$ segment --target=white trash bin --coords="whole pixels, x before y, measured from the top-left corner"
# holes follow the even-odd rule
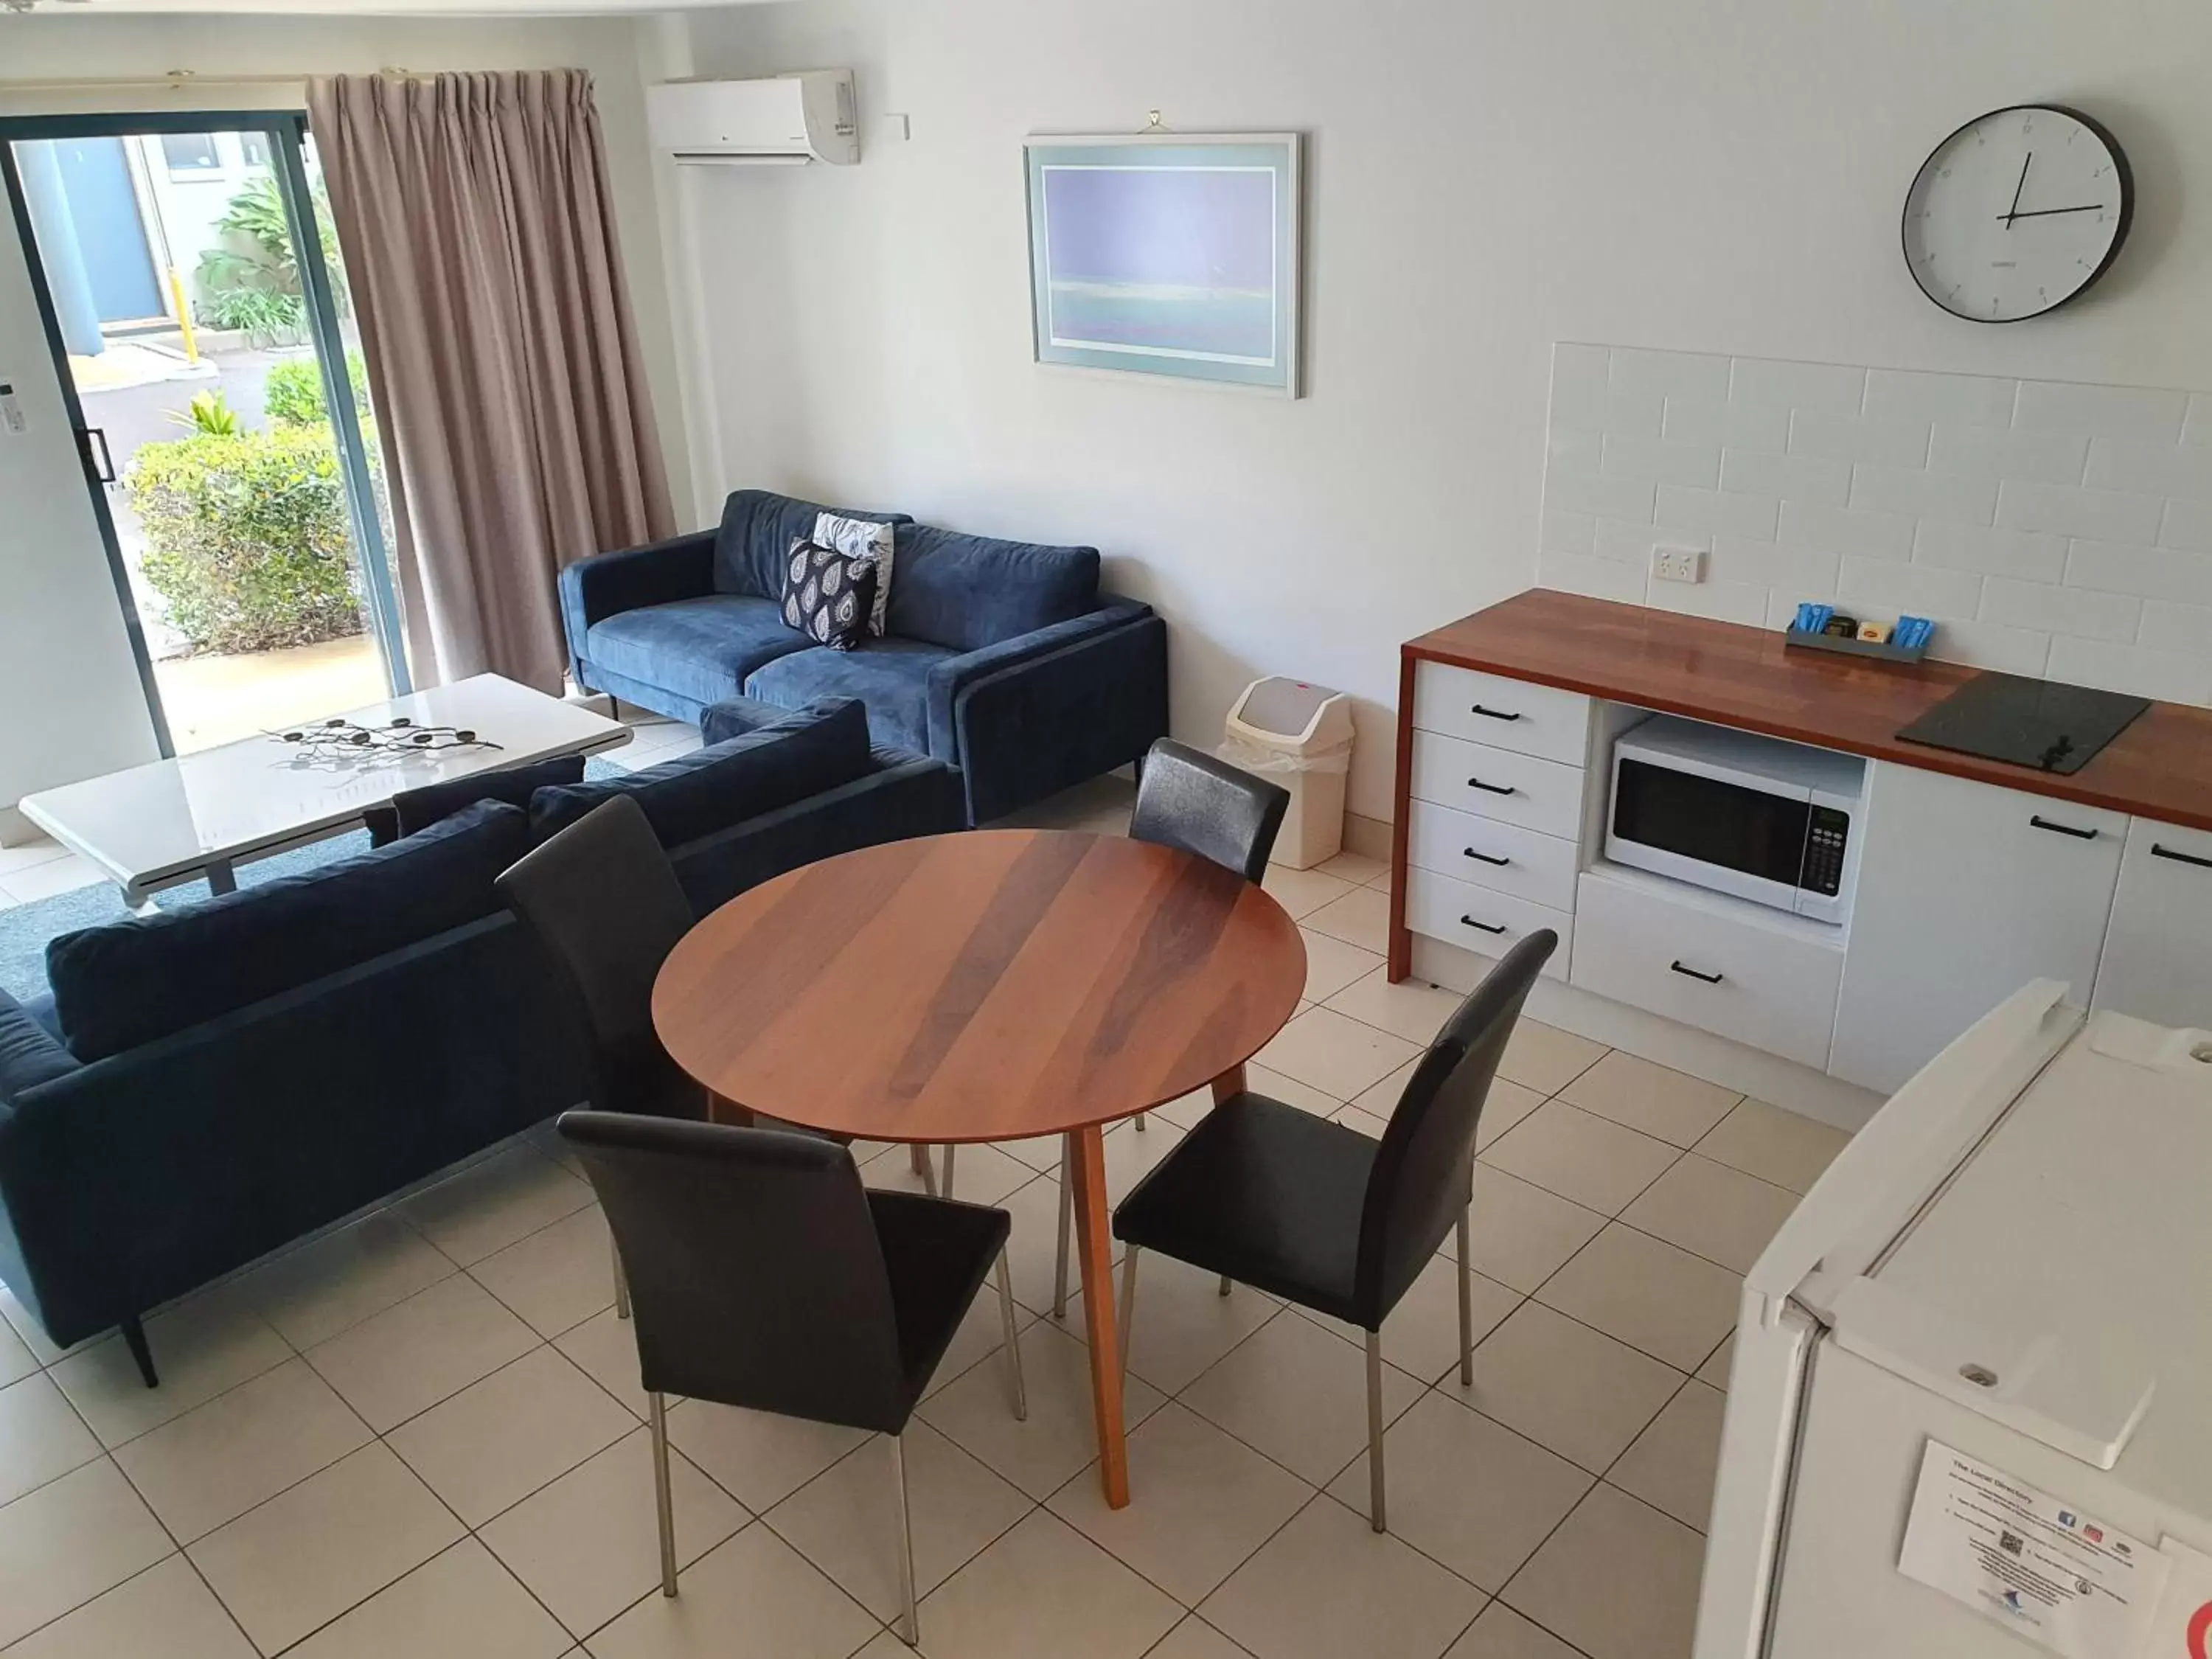
[[[1310,868],[1341,851],[1346,784],[1354,737],[1349,696],[1317,685],[1277,676],[1255,681],[1240,696],[1227,718],[1219,758],[1286,788],[1291,798],[1273,853],[1273,861],[1296,869]]]

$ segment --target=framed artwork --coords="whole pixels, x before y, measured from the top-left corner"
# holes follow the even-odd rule
[[[1025,144],[1035,357],[1040,362],[1158,376],[1297,396],[1301,244],[1300,134],[1184,135],[1147,132],[1137,135],[1034,137]]]

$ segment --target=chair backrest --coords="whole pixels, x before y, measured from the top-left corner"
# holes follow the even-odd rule
[[[1132,839],[1181,848],[1235,871],[1255,884],[1262,878],[1290,799],[1285,790],[1174,739],[1162,738],[1153,744],[1145,760],[1129,832]]]
[[[1354,1302],[1361,1322],[1374,1329],[1423,1269],[1468,1201],[1479,1118],[1498,1064],[1536,975],[1559,944],[1557,934],[1546,928],[1526,936],[1499,960],[1445,1024],[1420,1060],[1392,1114],[1372,1168],[1364,1205],[1355,1273]]]
[[[498,876],[496,885],[529,936],[587,1039],[592,1078],[590,1103],[602,1110],[665,1112],[679,1100],[690,1108],[678,1115],[700,1115],[704,1093],[684,1079],[659,1042],[651,1021],[651,994],[659,969],[696,920],[679,879],[637,801],[617,795],[548,839]]]
[[[580,1110],[562,1115],[557,1131],[577,1151],[601,1202],[624,1267],[645,1389],[890,1433],[903,1428],[908,1405],[893,1296],[878,1236],[850,1151],[833,1141],[797,1133]]]

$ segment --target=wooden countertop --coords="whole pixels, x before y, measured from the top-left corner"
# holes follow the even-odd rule
[[[1606,699],[2201,830],[2212,830],[2212,709],[2158,702],[2076,775],[2060,775],[1896,740],[1895,732],[1980,671],[1949,663],[1894,664],[1784,647],[1781,633],[1544,590],[1532,590],[1406,643],[1405,655],[1548,684]]]

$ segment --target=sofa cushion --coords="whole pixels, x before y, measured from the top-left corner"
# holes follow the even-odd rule
[[[785,566],[781,599],[783,621],[806,634],[815,642],[837,651],[848,651],[868,637],[880,568],[873,554],[848,554],[831,546],[809,541],[793,541]]]
[[[715,543],[713,583],[717,592],[777,600],[781,592],[781,570],[793,539],[812,538],[817,518],[822,514],[903,526],[910,522],[903,514],[859,511],[824,506],[763,490],[738,490],[729,495]],[[896,540],[902,550],[905,538],[902,529]]]
[[[618,793],[635,796],[665,848],[672,849],[848,781],[869,768],[866,711],[856,702],[813,702],[774,722],[624,777],[542,789],[533,797],[529,815],[532,836],[544,840]]]
[[[528,816],[514,805],[489,802],[469,807],[415,836],[299,875],[268,881],[201,902],[59,936],[47,945],[46,964],[58,1024],[71,1053],[88,1062],[138,1046],[491,914],[501,906],[493,879],[529,848]],[[404,1040],[404,1034],[365,1034],[365,1040]]]
[[[776,601],[726,593],[623,611],[590,627],[586,640],[589,660],[623,677],[663,689],[704,706],[738,694],[749,673],[775,657],[808,646],[806,635],[785,625]]]
[[[581,781],[585,770],[584,756],[561,756],[521,766],[491,769],[398,793],[389,803],[391,836],[379,838],[377,823],[371,821],[372,845],[420,831],[481,800],[499,801],[526,809],[536,789]]]
[[[1096,549],[1025,544],[973,536],[916,524],[899,531],[896,574],[887,611],[888,634],[966,651],[981,648],[1085,614],[1098,605],[1099,555]]]
[[[928,675],[933,665],[957,654],[945,647],[894,636],[869,641],[846,653],[813,647],[776,660],[757,671],[747,683],[748,696],[792,708],[823,697],[855,698],[866,704],[866,724],[870,739],[875,744],[928,755]]]
[[[31,1008],[19,1004],[5,990],[0,990],[0,1106],[11,1102],[27,1091],[78,1070],[78,1063]]]

